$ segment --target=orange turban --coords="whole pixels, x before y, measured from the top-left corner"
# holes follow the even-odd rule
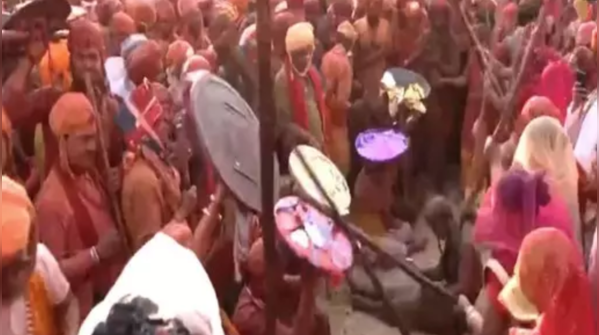
[[[236,8],[239,14],[243,15],[248,12],[247,11],[249,6],[249,1],[247,0],[230,0],[230,1]]]
[[[58,101],[53,106],[49,116],[49,125],[56,137],[60,137],[80,131],[91,129],[95,129],[95,118],[92,104],[84,94],[80,93],[73,93],[69,92],[62,95]]]
[[[555,118],[560,121],[560,111],[550,99],[546,97],[542,96],[533,96],[528,100],[524,106],[522,111],[518,119],[516,130],[517,134],[521,134],[522,132],[531,121],[539,117],[543,116],[547,116]]]
[[[123,12],[116,12],[112,17],[109,24],[109,29],[113,34],[124,37],[127,37],[135,33],[136,33],[136,28],[135,21],[127,14]]]
[[[140,26],[146,29],[152,26],[156,23],[157,19],[157,15],[156,10],[152,2],[148,0],[130,0],[126,2],[126,12],[131,16],[138,26]]]
[[[56,43],[50,43],[48,50],[40,62],[38,67],[41,83],[44,86],[55,86],[55,84],[61,85],[60,89],[69,90],[72,81],[70,65],[70,54],[67,41],[65,40],[61,40]]]
[[[71,53],[76,49],[95,48],[103,52],[104,52],[105,46],[104,42],[105,38],[101,26],[87,19],[78,19],[70,23],[70,27],[68,41],[68,48]]]
[[[164,23],[174,23],[177,19],[175,9],[172,2],[168,0],[156,0],[155,7],[157,15],[157,21],[160,21]]]
[[[169,45],[166,55],[165,59],[165,63],[166,67],[171,67],[180,68],[183,64],[187,58],[191,57],[194,53],[193,47],[187,42],[182,40],[177,40]]]
[[[6,176],[2,176],[2,195],[0,199],[2,212],[1,217],[2,225],[1,242],[0,246],[2,253],[2,260],[10,259],[18,252],[26,248],[29,240],[30,230],[33,218],[33,206],[29,198],[25,189],[20,185]]]
[[[186,78],[190,74],[197,71],[201,70],[212,71],[212,66],[210,62],[204,57],[200,55],[194,55],[187,59],[184,64],[182,68],[181,78]]]
[[[128,77],[136,86],[141,85],[145,78],[151,82],[157,81],[158,77],[162,74],[163,70],[162,65],[162,51],[158,43],[154,41],[146,41],[133,50],[125,59],[125,65]]]
[[[123,7],[122,3],[118,0],[103,0],[98,2],[97,6],[95,8],[95,12],[99,23],[104,26],[108,26],[111,19],[115,13],[122,11]]]

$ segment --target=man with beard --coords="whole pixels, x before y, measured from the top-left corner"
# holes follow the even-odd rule
[[[68,42],[71,62],[71,68],[73,79],[71,91],[83,93],[92,101],[96,100],[98,110],[96,111],[100,116],[99,122],[108,156],[110,166],[117,166],[121,163],[122,145],[121,134],[114,122],[118,107],[117,102],[110,94],[106,81],[104,66],[106,51],[101,26],[86,19],[78,19],[71,24]],[[93,92],[88,92],[86,77],[91,83]],[[98,164],[97,168],[101,171],[105,168],[102,164]],[[112,171],[102,171],[107,174]],[[104,154],[100,152],[98,157]],[[102,161],[98,159],[98,163]]]
[[[49,124],[59,148],[57,156],[37,198],[35,205],[38,217],[43,218],[39,224],[40,239],[57,259],[61,269],[69,281],[79,303],[81,317],[85,317],[95,303],[105,295],[118,276],[124,262],[123,244],[110,210],[109,196],[98,181],[97,160],[98,155],[97,138],[97,123],[101,120],[96,117],[91,103],[83,93],[64,93],[52,108],[49,118]],[[94,59],[88,57],[84,63],[93,63],[87,59]]]
[[[285,42],[287,56],[284,64],[275,77],[275,101],[278,113],[278,122],[281,131],[287,131],[291,128],[298,128],[310,134],[304,139],[310,139],[309,143],[322,147],[325,143],[326,129],[326,107],[322,81],[318,72],[312,64],[312,59],[315,48],[315,40],[311,24],[307,22],[300,22],[290,27],[287,32]]]
[[[391,45],[391,30],[389,22],[385,19],[381,17],[383,10],[383,0],[368,0],[366,4],[367,15],[354,23],[358,36],[355,53],[356,54],[354,67],[357,79],[360,83],[364,91],[369,90],[376,90],[378,94],[380,87],[380,81],[387,67],[386,61]]]

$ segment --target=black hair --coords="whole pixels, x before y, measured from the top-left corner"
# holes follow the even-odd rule
[[[112,307],[106,321],[97,325],[92,335],[156,335],[158,331],[167,328],[169,335],[192,335],[179,320],[165,320],[150,317],[158,312],[158,306],[148,299],[137,297],[129,301],[125,302],[119,302]]]

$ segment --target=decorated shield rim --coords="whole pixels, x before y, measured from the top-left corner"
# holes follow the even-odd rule
[[[337,208],[335,208],[341,216],[349,214],[352,199],[350,189],[344,176],[333,162],[323,153],[319,150],[309,145],[298,145],[292,150],[288,161],[290,173],[294,179],[308,196],[318,203],[328,208],[330,207],[325,195],[321,194],[317,187],[316,182],[310,176],[299,157],[298,152],[304,155],[307,160],[306,164],[310,164],[310,157],[318,157],[327,164],[336,175],[335,179],[342,182],[340,186],[346,190],[336,196],[329,195]],[[311,166],[318,179],[320,170]],[[326,192],[330,191],[325,189]]]
[[[279,199],[275,205],[274,211],[275,223],[278,232],[286,243],[297,256],[309,262],[314,266],[318,268],[335,274],[342,273],[349,269],[353,264],[353,248],[349,239],[343,231],[336,225],[332,219],[308,203],[295,196],[290,196]],[[298,206],[302,206],[325,219],[330,223],[331,227],[332,240],[328,241],[328,249],[324,249],[314,246],[313,242],[308,238],[309,245],[305,247],[293,239],[292,234],[305,228],[305,223],[300,221],[293,213],[285,213],[293,216],[293,218],[286,218],[295,220],[295,227],[286,227],[282,216],[285,211],[293,211]]]

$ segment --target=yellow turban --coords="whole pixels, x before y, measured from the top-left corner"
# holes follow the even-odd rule
[[[589,2],[586,0],[574,0],[573,5],[576,11],[579,20],[583,21],[587,21],[589,18],[590,10],[591,10]]]
[[[286,35],[285,42],[287,52],[292,52],[303,49],[309,47],[314,47],[315,43],[315,39],[312,25],[307,22],[301,22],[295,24],[289,28]]]
[[[348,21],[344,21],[338,26],[337,31],[339,33],[352,41],[356,41],[357,37],[357,33],[353,25]]]
[[[94,113],[92,105],[86,96],[81,93],[65,93],[60,98],[53,106],[49,116],[49,124],[51,129],[56,136],[60,137],[84,130],[91,129],[95,129],[95,122]]]
[[[49,48],[39,64],[39,73],[42,86],[53,86],[57,84],[61,85],[61,89],[67,90],[70,88],[72,80],[70,68],[70,53],[69,53],[67,40],[63,39],[55,43],[50,43]]]
[[[1,242],[0,246],[2,253],[2,260],[8,259],[12,257],[18,252],[26,248],[29,240],[30,231],[33,218],[33,206],[29,198],[25,189],[19,184],[5,176],[2,176],[2,195],[0,199],[1,207],[1,217],[2,225]]]

